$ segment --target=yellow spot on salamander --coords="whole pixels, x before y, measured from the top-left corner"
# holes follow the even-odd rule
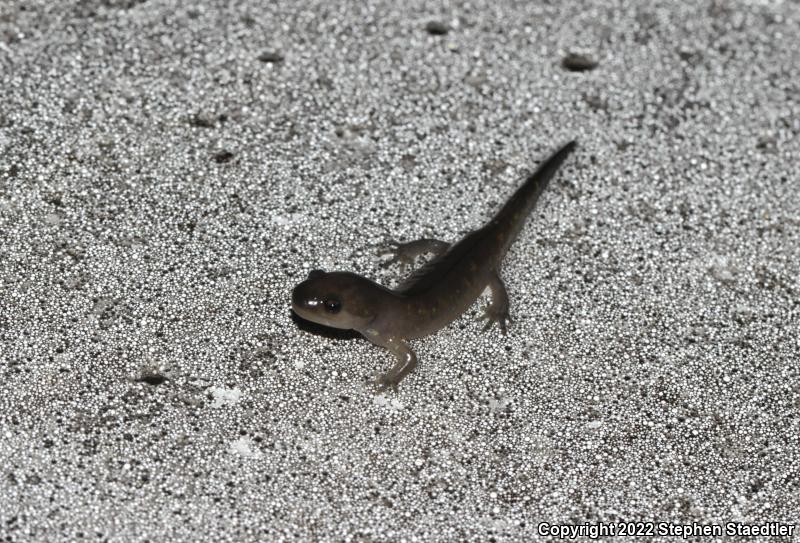
[[[372,336],[376,336],[380,333],[377,330],[370,328],[369,327],[366,331],[368,335]]]

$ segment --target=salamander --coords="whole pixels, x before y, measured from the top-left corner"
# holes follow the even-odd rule
[[[417,357],[407,341],[434,333],[456,319],[471,306],[488,287],[491,292],[491,301],[484,311],[486,331],[496,322],[504,335],[510,320],[508,294],[500,275],[501,262],[548,183],[576,146],[572,140],[552,154],[529,176],[489,222],[452,244],[435,239],[422,239],[406,243],[390,242],[381,253],[392,255],[390,262],[399,262],[403,268],[422,255],[430,254],[434,257],[412,273],[393,290],[362,276],[346,271],[311,270],[306,279],[294,288],[291,297],[292,309],[301,318],[329,327],[355,330],[374,344],[388,349],[397,359],[389,371],[378,375],[375,382],[378,391],[396,390],[399,383],[417,366]]]

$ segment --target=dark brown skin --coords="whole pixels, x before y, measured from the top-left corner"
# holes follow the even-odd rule
[[[486,329],[496,322],[504,335],[510,320],[508,295],[499,274],[501,261],[521,229],[543,190],[576,145],[574,141],[565,145],[546,160],[526,180],[491,221],[454,244],[432,239],[424,239],[402,244],[394,243],[383,252],[395,254],[391,262],[400,262],[404,267],[421,254],[431,253],[437,256],[414,272],[396,289],[389,289],[361,276],[347,272],[312,271],[306,280],[295,287],[292,294],[292,308],[300,317],[330,327],[356,330],[373,343],[386,348],[395,355],[397,362],[389,371],[376,377],[378,391],[396,390],[399,383],[416,367],[417,358],[406,341],[434,333],[456,319],[471,306],[488,286],[491,290],[492,300],[485,310]]]

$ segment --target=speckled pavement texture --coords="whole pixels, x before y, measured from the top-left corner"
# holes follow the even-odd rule
[[[478,0],[465,3],[109,0],[3,0],[0,14],[0,541],[524,541],[539,538],[540,526],[626,521],[800,523],[800,383],[798,325],[800,254],[800,54],[800,4],[791,1],[665,2],[519,2]],[[374,247],[388,239],[457,238],[491,216],[538,160],[571,137],[579,142],[504,262],[514,322],[505,337],[477,321],[486,297],[440,333],[413,342],[422,363],[395,395],[376,395],[366,382],[393,363],[388,354],[362,339],[315,334],[291,320],[288,293],[313,268],[352,270],[392,286],[401,278],[398,267],[382,265]]]

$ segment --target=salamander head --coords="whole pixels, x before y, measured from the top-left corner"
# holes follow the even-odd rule
[[[364,277],[348,272],[325,272],[321,270],[312,270],[307,279],[295,287],[292,293],[292,310],[302,318],[323,325],[341,329],[364,330],[377,314],[377,295],[382,287]]]

